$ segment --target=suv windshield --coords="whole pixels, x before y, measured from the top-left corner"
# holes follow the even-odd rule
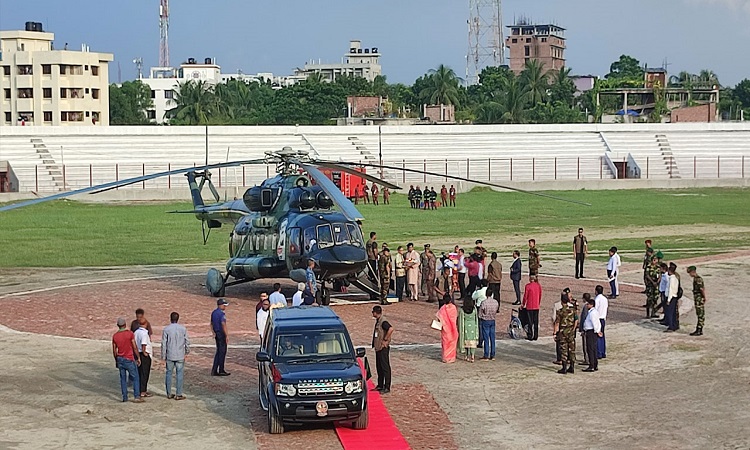
[[[280,334],[276,336],[275,349],[275,356],[279,356],[290,360],[297,359],[321,358],[326,359],[330,357],[351,357],[351,351],[347,340],[343,331],[306,330]]]

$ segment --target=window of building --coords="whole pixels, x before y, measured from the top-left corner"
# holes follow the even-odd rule
[[[88,111],[86,111],[85,114],[86,117],[90,117],[90,112]]]
[[[3,66],[3,72],[5,76],[10,76],[11,69],[10,66]]]
[[[547,42],[547,38],[546,37],[542,37],[544,38],[541,38],[541,42]]]
[[[99,99],[99,89],[93,88],[92,91],[92,98],[95,99]]]
[[[51,122],[52,120],[52,112],[50,111],[44,111],[43,115],[44,117],[44,122]]]
[[[524,55],[525,57],[529,57],[530,55],[530,48],[529,46],[525,46],[524,49]]]
[[[5,112],[5,122],[11,122],[11,112]]]
[[[526,38],[525,41],[526,43],[530,43],[531,42],[531,38]]]
[[[517,38],[513,38],[512,40],[512,44],[513,42],[514,44],[518,42],[518,39]]]
[[[99,66],[91,66],[91,74],[95,76],[98,76],[99,74]]]
[[[87,65],[85,65],[84,68],[85,71],[88,71],[89,70],[89,66]]]
[[[90,91],[89,88],[85,88],[85,94],[89,94]]]
[[[45,75],[50,75],[52,71],[51,70],[51,65],[47,64],[43,65],[42,66],[42,73]]]
[[[60,98],[67,98],[67,89],[65,88],[61,88],[60,91]]]
[[[151,90],[151,95],[149,96],[153,99],[156,98],[156,94],[155,90]]]
[[[33,73],[32,66],[30,65],[19,65],[18,68],[18,75],[32,75]]]
[[[84,119],[84,115],[82,111],[78,112],[61,111],[61,121],[66,122],[82,122]]]
[[[156,119],[156,111],[154,110],[147,110],[147,115],[148,119]]]
[[[31,88],[22,88],[18,89],[18,98],[22,99],[25,98],[33,98],[33,89]]]
[[[25,123],[29,123],[34,121],[34,117],[33,112],[19,112],[18,117],[18,121],[21,122]]]
[[[4,98],[7,100],[11,98],[11,89],[9,88],[5,88],[4,91]]]
[[[172,90],[165,90],[164,93],[164,98],[169,99],[173,99],[174,97],[174,91]]]
[[[25,51],[25,44],[23,43],[20,44],[20,49],[21,51]]]
[[[99,121],[100,119],[100,112],[96,111],[94,111],[90,114],[92,114],[92,120],[94,123]]]

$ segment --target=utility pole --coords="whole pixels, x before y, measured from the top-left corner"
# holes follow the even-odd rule
[[[133,60],[133,62],[136,66],[137,72],[137,78],[138,80],[142,79],[142,71],[143,61],[141,57],[138,57]]]
[[[466,59],[466,84],[478,84],[480,71],[487,66],[497,66],[505,64],[505,44],[503,36],[503,28],[501,4],[501,0],[469,0],[468,37],[468,49]]]
[[[169,52],[168,39],[169,17],[169,0],[160,0],[159,18],[160,38],[159,61],[159,67],[169,67]]]

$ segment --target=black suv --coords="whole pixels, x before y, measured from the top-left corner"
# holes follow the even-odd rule
[[[328,307],[299,307],[274,309],[267,323],[261,350],[256,355],[259,374],[259,398],[262,408],[267,411],[269,432],[273,434],[284,433],[284,423],[352,421],[354,429],[366,429],[368,424],[367,388],[361,367],[356,357],[365,357],[365,348],[354,349],[349,334],[342,320]]]

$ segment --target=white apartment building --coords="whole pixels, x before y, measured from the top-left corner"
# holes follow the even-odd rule
[[[212,85],[222,82],[221,70],[212,58],[205,58],[203,63],[199,63],[193,58],[189,58],[187,62],[181,64],[179,68],[167,67],[152,67],[149,74],[149,78],[141,78],[140,81],[149,86],[154,107],[146,111],[148,119],[157,123],[165,123],[165,113],[176,106],[172,100],[174,97],[180,83],[184,83],[191,80],[198,81],[203,81]]]
[[[26,30],[0,31],[0,111],[0,126],[85,125],[109,125],[109,95],[108,63],[113,60],[113,54],[90,52],[84,44],[80,51],[53,49],[54,34],[43,31],[41,22],[26,22]]]
[[[338,76],[344,75],[364,78],[371,82],[378,76],[382,74],[382,68],[380,64],[380,54],[377,47],[369,48],[362,48],[361,41],[357,40],[351,40],[348,53],[344,55],[340,63],[324,63],[311,61],[305,64],[303,68],[295,70],[295,75],[306,77],[313,73],[320,73],[325,81],[335,81]]]

